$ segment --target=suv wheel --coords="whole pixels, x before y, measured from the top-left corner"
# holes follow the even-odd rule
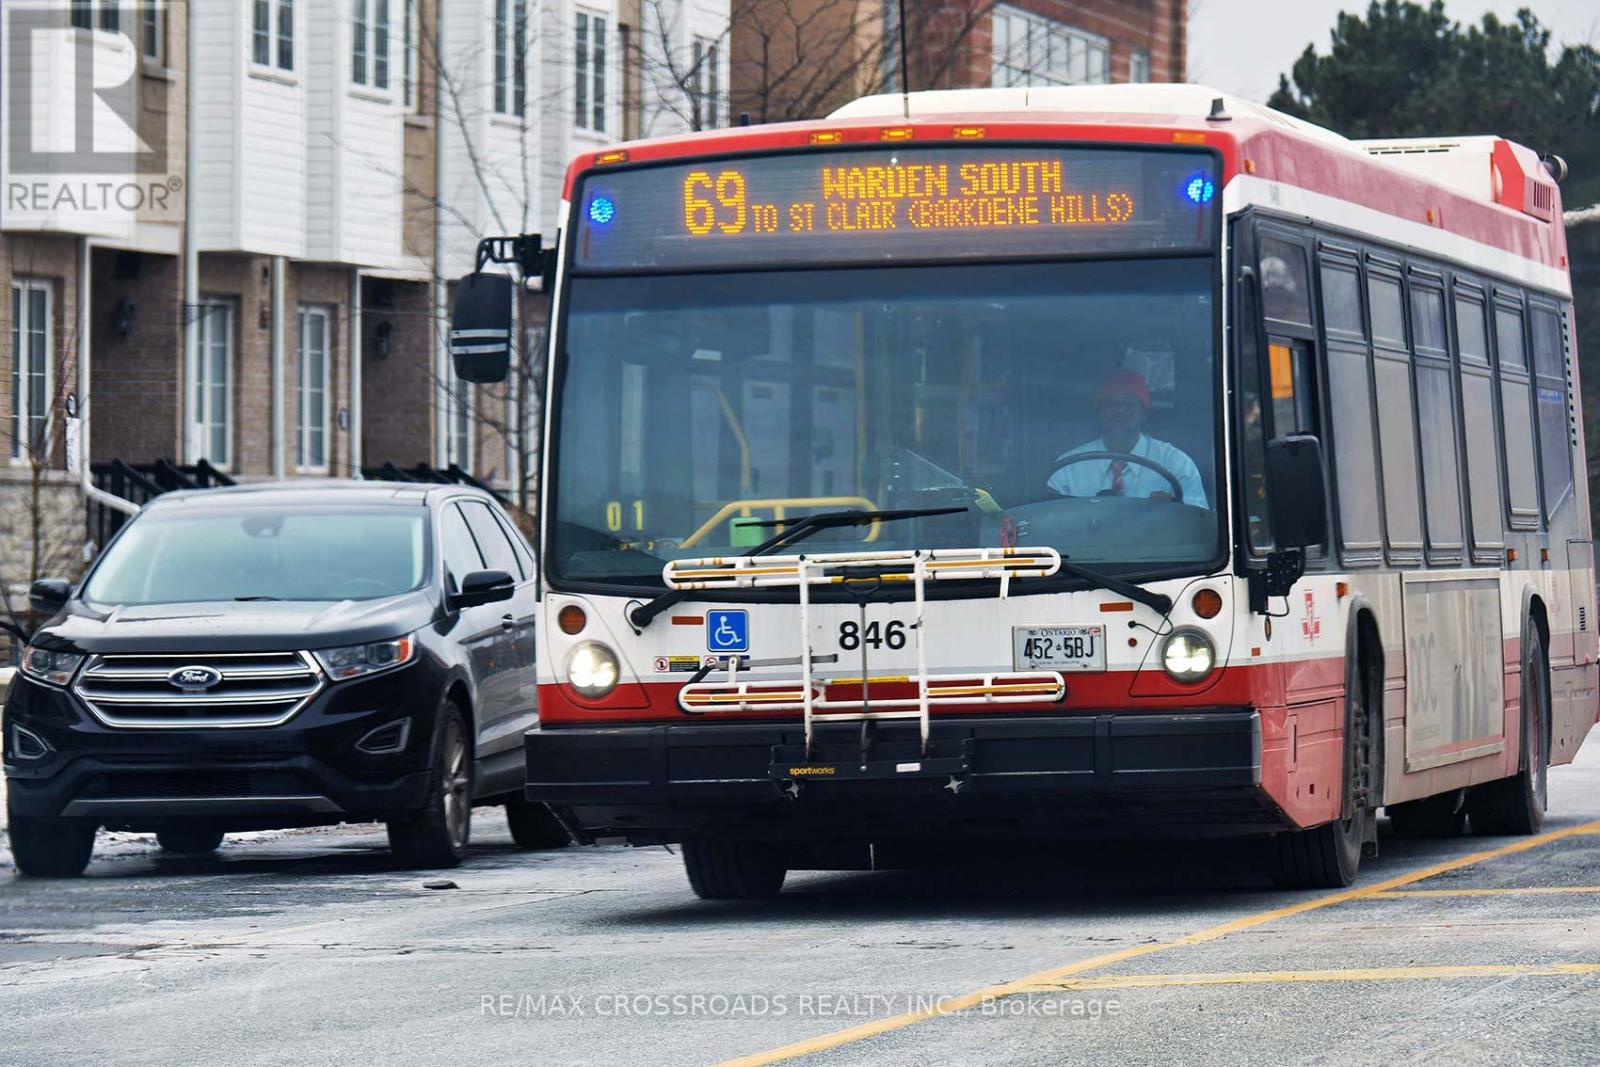
[[[513,797],[505,803],[507,822],[514,841],[520,849],[546,849],[564,847],[571,843],[571,836],[545,804],[531,801],[521,797]]]
[[[436,728],[433,761],[429,772],[423,808],[389,819],[386,823],[391,849],[402,866],[417,868],[455,867],[464,860],[470,835],[472,792],[472,762],[464,715],[454,701],[447,701],[441,708]]]
[[[204,855],[214,852],[221,844],[225,836],[223,831],[202,827],[171,827],[157,832],[157,841],[163,851],[181,855]]]
[[[23,816],[11,811],[8,804],[7,818],[10,848],[19,873],[28,877],[57,878],[77,877],[83,873],[90,859],[97,828],[94,824],[71,819],[52,819]]]

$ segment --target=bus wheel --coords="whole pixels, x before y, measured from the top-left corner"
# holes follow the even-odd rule
[[[1449,792],[1419,800],[1389,805],[1385,809],[1390,821],[1392,831],[1396,836],[1414,838],[1459,836],[1464,831],[1467,813],[1464,801],[1464,789]]]
[[[766,844],[720,840],[697,839],[684,842],[682,847],[685,869],[693,891],[702,899],[767,899],[779,894],[787,873],[787,867],[780,849]]]
[[[1548,769],[1547,726],[1550,720],[1550,701],[1547,664],[1538,629],[1530,626],[1523,657],[1520,714],[1523,744],[1520,771],[1515,775],[1476,787],[1469,792],[1468,811],[1474,833],[1486,835],[1529,835],[1541,830],[1547,805],[1547,773]]]
[[[1369,679],[1359,656],[1350,656],[1346,686],[1347,706],[1344,759],[1344,817],[1311,829],[1279,833],[1269,840],[1270,872],[1274,885],[1281,888],[1343,888],[1355,880],[1364,842],[1372,837],[1369,833],[1375,814],[1368,799],[1374,794],[1376,742],[1369,699]]]

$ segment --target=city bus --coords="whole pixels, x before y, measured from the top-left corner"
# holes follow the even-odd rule
[[[538,661],[540,724],[526,736],[529,799],[546,803],[579,842],[679,843],[693,891],[706,899],[772,896],[792,869],[868,869],[935,860],[971,843],[1023,855],[1034,843],[1102,838],[1257,837],[1267,872],[1281,887],[1346,886],[1376,845],[1379,809],[1401,835],[1528,834],[1543,822],[1548,767],[1570,761],[1596,719],[1595,577],[1558,160],[1494,136],[1363,144],[1196,85],[948,90],[864,98],[820,121],[708,131],[585,153],[569,167],[556,249],[540,514],[543,602]]]

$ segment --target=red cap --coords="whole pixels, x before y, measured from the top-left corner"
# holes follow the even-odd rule
[[[1097,406],[1109,397],[1115,395],[1126,395],[1135,398],[1146,412],[1150,411],[1151,405],[1148,385],[1144,376],[1137,371],[1129,370],[1118,370],[1107,375],[1099,385],[1096,395]]]

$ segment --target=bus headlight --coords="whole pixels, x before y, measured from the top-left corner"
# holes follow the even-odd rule
[[[620,666],[615,653],[605,645],[595,641],[587,641],[579,644],[567,655],[566,670],[569,683],[582,696],[589,699],[600,699],[610,694],[617,686],[620,676]]]
[[[1195,683],[1205,678],[1215,666],[1215,649],[1210,637],[1201,630],[1185,628],[1176,630],[1167,637],[1162,647],[1163,668],[1172,679],[1181,683]]]

